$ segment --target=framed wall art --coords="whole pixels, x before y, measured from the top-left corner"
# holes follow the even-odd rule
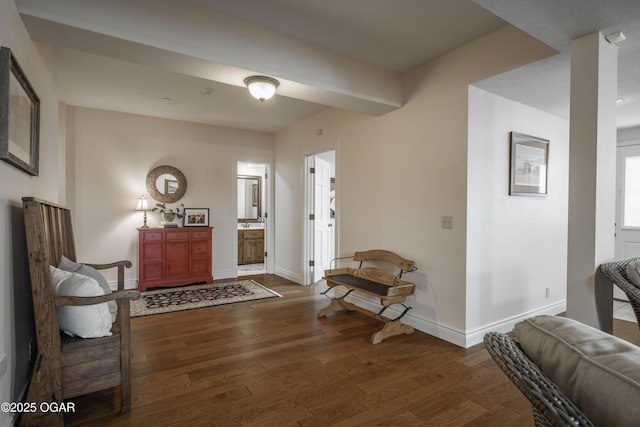
[[[209,226],[209,208],[184,208],[184,227],[194,227],[203,226],[201,227]]]
[[[546,196],[547,192],[547,173],[549,146],[549,140],[516,132],[511,132],[510,143],[510,187],[509,194],[517,196]]]
[[[0,158],[27,173],[36,176],[38,175],[39,149],[39,115],[40,101],[33,88],[9,48],[1,46],[0,51]]]

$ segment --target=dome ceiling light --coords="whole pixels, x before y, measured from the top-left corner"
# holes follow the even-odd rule
[[[252,96],[262,102],[271,99],[275,93],[276,89],[279,85],[279,81],[273,78],[264,76],[250,76],[252,77],[247,77],[244,81],[248,88]]]

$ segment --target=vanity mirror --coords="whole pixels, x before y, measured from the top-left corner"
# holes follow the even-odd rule
[[[158,202],[163,203],[175,203],[183,197],[187,188],[187,182],[185,177],[180,170],[172,166],[162,165],[151,170],[147,175],[146,182],[147,189],[151,197]]]
[[[261,176],[239,175],[237,188],[238,194],[238,222],[257,222],[261,215]]]

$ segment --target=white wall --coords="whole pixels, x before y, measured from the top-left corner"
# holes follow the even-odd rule
[[[335,147],[339,185],[336,221],[339,256],[352,254],[356,250],[380,248],[391,250],[416,261],[419,271],[405,277],[417,283],[416,295],[410,298],[409,305],[414,306],[407,321],[419,329],[461,345],[466,345],[466,261],[468,84],[549,55],[549,49],[513,27],[506,27],[442,56],[409,74],[406,79],[407,102],[401,109],[378,118],[330,109],[276,133],[276,272],[302,282],[303,178],[304,155]],[[454,216],[454,230],[444,230],[439,227],[442,215]],[[323,129],[322,135],[317,135],[317,129]]]
[[[469,87],[469,122],[467,212],[467,307],[466,330],[469,343],[479,342],[487,329],[511,330],[514,322],[524,315],[531,315],[540,311],[555,314],[565,311],[566,303],[569,127],[568,121],[489,93],[474,87]],[[549,147],[548,196],[542,198],[534,197],[509,196],[510,131],[518,132],[550,140]],[[551,293],[546,297],[546,287]]]
[[[40,98],[40,149],[39,176],[33,177],[0,160],[0,228],[2,237],[0,246],[0,368],[0,402],[18,401],[25,391],[31,363],[28,352],[29,341],[34,338],[30,283],[27,263],[21,197],[26,196],[35,196],[58,202],[64,197],[59,191],[59,175],[64,166],[63,152],[57,142],[57,96],[52,79],[51,65],[47,52],[39,51],[31,41],[16,9],[14,1],[0,0],[0,45],[10,48]],[[8,426],[13,423],[11,414],[0,412],[0,426]]]
[[[209,126],[185,122],[75,107],[66,107],[67,126],[66,133],[70,146],[74,147],[73,181],[68,184],[75,187],[75,201],[73,205],[76,244],[79,261],[87,262],[106,262],[115,259],[131,259],[135,266],[126,272],[127,286],[135,287],[137,276],[137,227],[142,226],[142,213],[134,211],[138,197],[143,194],[150,198],[146,190],[146,174],[155,167],[164,164],[176,167],[184,173],[188,184],[186,194],[174,207],[182,202],[186,208],[210,208],[210,224],[213,228],[213,279],[233,277],[235,269],[233,264],[234,238],[237,228],[235,199],[237,162],[241,160],[262,163],[273,163],[272,134]],[[149,212],[148,226],[158,226],[160,221],[159,213]],[[113,281],[115,276],[113,271],[107,279]]]

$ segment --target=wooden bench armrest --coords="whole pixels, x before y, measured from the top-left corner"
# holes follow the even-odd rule
[[[123,266],[123,267],[130,268],[132,267],[132,262],[129,260],[119,260],[121,261],[117,261],[110,263],[104,264],[84,263],[84,264],[92,267],[98,270],[111,268]]]
[[[119,299],[124,299],[137,300],[140,296],[140,292],[137,290],[126,290],[124,291],[115,291],[107,295],[96,296],[92,297],[81,297],[59,296],[54,297],[55,305],[56,307],[63,306],[79,306],[97,304]]]
[[[102,270],[112,268],[117,268],[117,287],[119,291],[125,290],[124,275],[124,268],[132,268],[132,262],[128,260],[122,260],[114,262],[105,264],[99,264],[85,263],[85,265],[95,268],[97,270]]]

